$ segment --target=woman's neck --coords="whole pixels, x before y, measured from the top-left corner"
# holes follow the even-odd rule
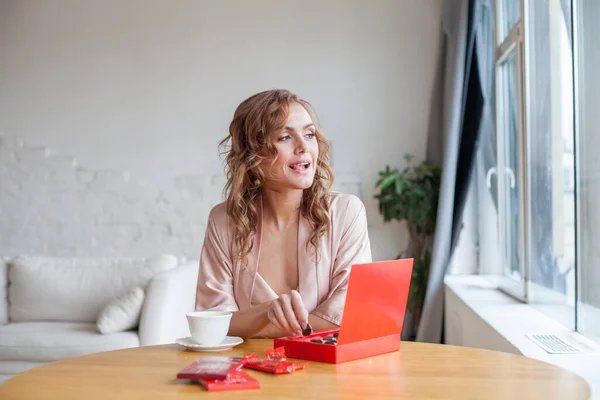
[[[262,191],[263,203],[263,215],[264,221],[272,224],[276,226],[278,230],[284,230],[293,224],[297,223],[299,216],[299,211],[302,199],[303,191],[299,190],[276,191],[266,188]]]

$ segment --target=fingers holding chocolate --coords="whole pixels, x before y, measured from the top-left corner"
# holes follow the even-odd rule
[[[299,294],[297,291],[293,291],[289,294],[283,294],[278,299],[273,300],[267,314],[269,319],[277,329],[285,333],[295,335],[301,335],[307,324],[308,316],[308,312],[305,307]]]
[[[289,295],[281,295],[280,298],[281,302],[280,302],[284,315],[286,319],[287,325],[290,329],[290,333],[300,335],[302,330],[301,326],[295,313],[294,307],[292,304],[292,297]]]

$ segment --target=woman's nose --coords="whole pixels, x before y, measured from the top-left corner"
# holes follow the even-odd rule
[[[303,141],[305,140],[300,140],[296,146],[296,154],[301,154],[306,152],[307,151],[307,147],[305,142]]]

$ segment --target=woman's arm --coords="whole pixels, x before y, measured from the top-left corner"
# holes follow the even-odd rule
[[[233,263],[230,256],[226,238],[224,237],[225,223],[222,218],[219,220],[219,213],[213,209],[209,215],[208,222],[199,264],[199,272],[198,276],[195,309],[198,311],[227,311],[234,312],[240,310],[235,300],[233,285],[234,280]]]
[[[271,305],[271,301],[267,303],[263,303],[245,310],[234,312],[232,316],[228,334],[230,336],[237,336],[245,339],[257,336],[263,336],[262,332],[271,324],[268,315],[268,311]]]

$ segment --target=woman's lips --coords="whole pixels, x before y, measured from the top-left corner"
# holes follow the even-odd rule
[[[299,162],[301,163],[296,163],[289,166],[290,168],[296,172],[302,173],[308,171],[311,165],[311,163],[309,162]]]

